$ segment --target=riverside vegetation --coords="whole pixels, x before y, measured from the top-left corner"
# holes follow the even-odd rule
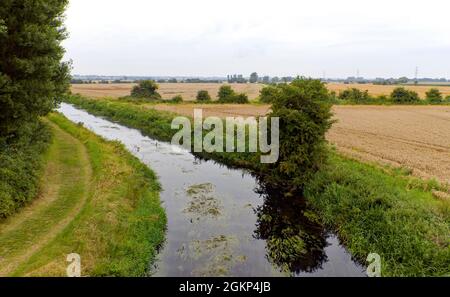
[[[159,200],[160,188],[155,174],[133,156],[119,143],[105,141],[79,125],[74,124],[59,114],[50,114],[46,124],[52,128],[53,140],[46,154],[46,167],[41,183],[41,197],[26,206],[17,214],[0,222],[0,275],[27,276],[64,276],[67,265],[66,256],[74,252],[80,254],[82,261],[82,275],[99,276],[142,276],[148,272],[148,265],[155,257],[157,248],[164,240],[166,217]]]
[[[325,145],[321,134],[331,125],[329,118],[329,110],[326,106],[327,92],[323,84],[317,81],[301,79],[290,86],[277,87],[274,100],[280,102],[279,114],[296,113],[285,122],[292,121],[300,125],[296,127],[285,126],[286,136],[310,130],[317,130],[317,135],[305,133],[305,145],[294,148],[301,150],[295,154],[310,152],[317,158],[305,172],[298,173],[302,170],[302,158],[290,160],[292,147],[279,148],[287,154],[268,173],[266,168],[256,160],[258,154],[238,153],[198,153],[199,157],[210,158],[228,165],[247,168],[262,178],[263,182],[274,182],[284,175],[284,179],[290,181],[280,191],[285,192],[283,199],[299,199],[303,196],[309,206],[316,214],[315,219],[338,233],[340,238],[355,258],[363,262],[369,253],[377,252],[382,257],[383,276],[449,275],[450,262],[450,208],[448,200],[437,199],[432,192],[436,190],[448,191],[448,189],[434,181],[423,181],[410,176],[408,172],[390,168],[361,163],[341,156]],[[171,122],[176,114],[154,110],[139,103],[103,100],[91,100],[78,96],[69,96],[66,101],[93,114],[102,116],[140,130],[145,134],[160,140],[169,141],[176,131],[171,129]],[[318,141],[307,142],[308,137],[317,137]],[[314,121],[306,121],[310,117],[315,117]],[[321,123],[322,130],[316,128]]]

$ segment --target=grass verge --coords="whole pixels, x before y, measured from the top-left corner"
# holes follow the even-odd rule
[[[78,253],[81,257],[82,275],[99,276],[141,276],[146,274],[159,246],[163,242],[166,223],[165,213],[160,205],[159,196],[160,188],[154,173],[124,149],[120,143],[108,142],[57,114],[52,114],[48,117],[54,130],[55,140],[50,150],[49,160],[55,161],[44,184],[53,184],[53,198],[43,197],[37,200],[37,205],[30,205],[30,210],[18,214],[0,225],[0,252],[4,261],[9,261],[10,265],[6,275],[21,276],[65,276],[67,264],[66,258],[69,253]],[[32,237],[18,235],[32,232]],[[83,153],[86,158],[83,162]],[[20,218],[26,215],[25,219]]]
[[[383,276],[435,276],[448,275],[450,271],[450,202],[433,197],[432,190],[442,188],[435,182],[421,181],[397,170],[392,169],[386,170],[377,166],[358,162],[341,156],[331,150],[328,165],[315,175],[306,187],[305,196],[308,202],[320,215],[322,222],[336,231],[354,257],[364,263],[369,253],[379,253],[383,262]],[[161,140],[170,141],[171,137],[176,131],[171,130],[170,123],[175,114],[148,109],[135,104],[97,100],[90,100],[79,97],[71,97],[67,101],[93,114],[102,116],[140,130],[145,134]],[[205,155],[228,165],[257,169],[259,162],[255,162],[246,154],[214,154]]]

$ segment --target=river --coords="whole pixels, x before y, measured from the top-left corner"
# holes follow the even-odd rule
[[[166,241],[160,249],[157,259],[150,267],[151,275],[156,276],[251,276],[255,277],[274,276],[365,276],[365,268],[353,260],[336,236],[310,220],[301,197],[289,201],[279,198],[276,191],[266,190],[262,191],[257,179],[244,170],[232,169],[212,161],[200,160],[186,150],[153,139],[143,135],[139,131],[89,114],[68,104],[62,103],[58,111],[75,123],[80,123],[93,132],[109,140],[117,140],[123,143],[129,151],[156,172],[163,189],[160,196],[168,218]]]

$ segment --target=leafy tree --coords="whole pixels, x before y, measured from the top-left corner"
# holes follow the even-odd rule
[[[279,89],[275,86],[267,86],[260,90],[260,92],[259,101],[262,103],[272,103],[273,101],[276,97],[276,95]]]
[[[280,89],[272,103],[272,110],[270,117],[279,117],[279,138],[280,142],[279,155],[279,160],[273,164],[266,164],[266,178],[269,183],[284,186],[294,185],[294,190],[302,190],[306,183],[321,166],[325,162],[327,154],[325,146],[325,135],[333,123],[331,119],[331,105],[325,102],[328,97],[328,92],[325,86],[320,80],[316,80],[301,78],[297,78],[290,84],[283,84],[277,87]]]
[[[159,87],[154,81],[150,80],[142,80],[144,81],[140,81],[138,85],[133,87],[132,91],[131,92],[131,96],[136,98],[155,99],[160,99],[161,97],[159,93],[157,91]]]
[[[399,88],[395,88],[391,94],[392,101],[396,103],[402,104],[407,103],[413,103],[421,101],[417,93],[413,91],[408,90],[402,87],[397,87]]]
[[[64,54],[64,50],[61,43],[67,36],[63,23],[63,14],[69,0],[1,0],[0,10],[0,137],[13,136],[20,127],[25,123],[35,122],[39,116],[44,116],[56,106],[62,95],[68,91],[70,64],[61,62]]]
[[[441,103],[443,100],[443,96],[439,89],[433,88],[426,92],[426,99],[432,103]]]
[[[203,90],[199,90],[201,91],[198,91],[197,95],[196,100],[202,102],[207,102],[211,101],[211,98],[208,92],[209,91]]]
[[[181,95],[177,95],[173,97],[170,101],[172,103],[179,103],[183,102],[183,97]]]
[[[218,98],[219,102],[224,103],[229,102],[232,97],[235,96],[235,93],[231,86],[227,85],[224,85],[220,87],[218,94]]]
[[[232,102],[230,103],[244,104],[249,103],[249,101],[248,96],[244,93],[240,93],[232,97]]]
[[[249,82],[252,83],[256,83],[258,82],[258,78],[259,78],[257,73],[255,72],[253,72],[250,76]]]
[[[356,88],[350,88],[352,89],[347,89],[343,91],[339,94],[339,99],[344,100],[346,100],[354,102],[366,102],[371,99],[367,90],[363,91],[360,90]]]
[[[244,104],[249,102],[248,96],[244,93],[236,94],[233,89],[229,86],[228,85],[224,85],[219,89],[218,98],[218,102],[221,103],[231,103]]]

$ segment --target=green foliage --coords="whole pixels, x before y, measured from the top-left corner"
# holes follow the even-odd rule
[[[60,43],[68,36],[63,26],[63,14],[69,0],[38,1],[34,0],[2,0],[0,7],[0,110],[0,137],[15,134],[22,124],[37,120],[39,116],[45,115],[54,108],[63,94],[68,90],[69,82],[69,72],[70,64],[60,62],[65,52]]]
[[[237,94],[234,91],[231,87],[232,86],[224,85],[219,89],[218,96],[218,102],[221,103],[231,103],[244,104],[249,103],[249,100],[247,95],[243,93]]]
[[[168,101],[171,103],[176,103],[174,104],[181,103],[183,102],[183,97],[181,95],[177,95],[175,96],[170,100]]]
[[[154,81],[150,80],[144,80],[139,82],[137,86],[134,86],[132,90],[131,91],[131,97],[141,99],[153,100],[157,100],[162,99],[160,95],[157,91],[159,87]]]
[[[328,226],[339,231],[340,238],[350,251],[353,256],[364,263],[369,253],[378,253],[382,260],[382,276],[440,276],[447,275],[450,271],[450,210],[448,202],[435,199],[429,191],[424,191],[422,185],[424,181],[418,181],[419,185],[411,188],[411,179],[394,172],[388,174],[387,171],[376,167],[340,157],[332,153],[328,165],[318,172],[305,188],[305,196],[310,204],[317,210],[324,223]]]
[[[426,99],[431,103],[440,103],[443,101],[443,97],[441,91],[440,93],[439,89],[433,88],[426,92]]]
[[[316,171],[319,170],[326,159],[325,140],[325,134],[332,125],[331,116],[331,106],[323,101],[327,100],[328,96],[328,92],[324,84],[317,80],[298,78],[289,85],[285,84],[279,86],[279,91],[272,105],[272,112],[269,117],[278,117],[280,122],[279,133],[280,146],[278,163],[272,164],[266,164],[267,179],[270,184],[285,185],[286,188],[292,187],[296,190],[301,190]]]
[[[40,176],[44,158],[44,154],[50,142],[51,134],[47,126],[39,122],[32,122],[25,125],[21,125],[20,129],[16,131],[18,137],[10,138],[0,138],[0,218],[5,218],[13,214],[21,207],[32,200],[37,195]]]
[[[350,88],[352,89],[347,89],[341,92],[340,93],[338,98],[341,100],[345,100],[356,103],[366,102],[370,100],[371,99],[367,90],[363,91],[360,90],[356,88]]]
[[[218,101],[221,103],[226,103],[232,101],[232,97],[236,96],[235,95],[235,93],[231,86],[227,85],[224,85],[220,87],[218,94]]]
[[[197,95],[196,100],[200,102],[207,102],[211,101],[211,98],[208,92],[209,91],[203,90],[199,90],[201,91],[198,91]]]
[[[275,98],[276,98],[278,90],[280,90],[275,86],[267,86],[260,90],[260,92],[259,101],[262,103],[268,103],[268,104],[272,103]]]
[[[416,103],[420,101],[420,99],[417,93],[413,91],[405,89],[404,87],[397,87],[399,88],[395,88],[391,94],[391,98],[393,102],[399,104],[403,104]]]

